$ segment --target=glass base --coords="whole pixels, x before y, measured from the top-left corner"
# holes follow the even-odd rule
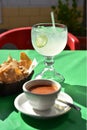
[[[45,68],[43,71],[35,76],[35,79],[49,79],[54,80],[60,82],[64,82],[65,78],[60,74],[53,69],[51,69]]]

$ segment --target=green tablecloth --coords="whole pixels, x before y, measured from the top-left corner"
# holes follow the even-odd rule
[[[61,84],[62,86],[62,91],[63,91],[69,94],[73,99],[75,104],[76,104],[81,107],[81,112],[72,109],[67,113],[61,116],[47,119],[38,119],[28,116],[22,114],[15,109],[14,104],[14,99],[15,99],[17,95],[16,94],[11,96],[1,97],[0,98],[0,129],[5,130],[39,130],[37,129],[44,130],[86,130],[87,111],[86,104],[86,88],[87,84],[86,77],[86,64],[87,52],[85,51],[63,51],[63,52],[55,57],[55,65],[54,65],[57,71],[62,74],[65,78],[65,82]],[[0,63],[1,63],[6,60],[9,54],[14,58],[18,60],[20,58],[19,56],[21,51],[25,51],[30,57],[32,59],[36,58],[39,64],[38,65],[35,69],[34,74],[32,78],[34,78],[34,75],[40,71],[43,66],[43,62],[44,58],[36,52],[31,50],[0,50]]]

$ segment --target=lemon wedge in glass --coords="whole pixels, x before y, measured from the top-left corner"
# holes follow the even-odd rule
[[[48,39],[46,35],[40,35],[38,36],[37,36],[36,41],[36,45],[39,49],[40,48],[44,47],[47,43]]]

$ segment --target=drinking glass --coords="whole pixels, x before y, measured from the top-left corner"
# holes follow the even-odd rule
[[[35,76],[35,78],[40,79],[38,78],[43,78],[55,80],[59,82],[63,82],[64,80],[64,78],[60,73],[56,72],[55,68],[54,67],[54,56],[58,55],[58,54],[62,52],[65,47],[67,42],[67,35],[68,31],[67,30],[67,26],[63,24],[55,23],[55,26],[52,25],[52,23],[38,23],[40,24],[33,25],[31,32],[31,34],[32,44],[34,48],[37,52],[45,57],[44,60],[45,67],[43,69],[40,73]]]

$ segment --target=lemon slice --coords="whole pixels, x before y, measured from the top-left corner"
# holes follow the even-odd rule
[[[39,35],[36,39],[36,46],[40,48],[44,47],[47,43],[48,39],[46,35]]]

